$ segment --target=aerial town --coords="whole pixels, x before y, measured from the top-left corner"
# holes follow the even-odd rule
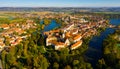
[[[65,25],[58,29],[47,31],[43,32],[44,36],[48,36],[46,38],[46,46],[52,46],[50,45],[54,46],[55,50],[60,50],[61,48],[65,48],[67,47],[71,49],[72,50],[73,50],[81,46],[83,42],[82,39],[82,38],[86,38],[92,36],[92,35],[96,35],[98,33],[97,30],[97,29],[101,28],[105,28],[107,25],[107,20],[103,19],[104,18],[96,17],[91,15],[87,16],[87,15],[82,16],[70,15],[64,13],[56,14],[58,13],[53,13],[49,12],[49,14],[44,12],[44,14],[42,13],[40,17],[40,19],[48,18],[51,19],[49,18],[54,19],[54,18],[58,19],[62,19],[60,20],[64,21]],[[26,20],[26,22],[24,24],[20,23],[3,24],[0,24],[0,29],[3,30],[0,34],[0,49],[1,51],[6,47],[14,46],[20,43],[21,41],[31,35],[29,34],[25,34],[27,29],[33,28],[37,28],[36,25],[36,23],[31,20]],[[32,17],[36,17],[39,15],[28,14],[23,15],[26,16],[23,18]],[[96,22],[89,21],[85,19],[84,18],[84,17],[88,17],[89,19],[96,20]],[[63,14],[62,15],[62,16],[59,15]],[[54,15],[55,14],[57,15]]]
[[[44,69],[44,67],[54,69],[54,65],[56,65],[56,61],[60,66],[59,68],[63,69],[64,67],[64,63],[66,67],[69,62],[71,66],[71,69],[75,61],[82,62],[84,63],[78,63],[78,65],[82,64],[82,65],[86,66],[81,68],[87,68],[87,66],[91,66],[88,69],[92,68],[91,63],[93,66],[92,62],[88,63],[91,59],[88,59],[90,55],[90,58],[95,59],[96,57],[94,56],[97,55],[96,64],[102,54],[102,50],[101,52],[102,45],[103,37],[105,37],[111,33],[114,33],[114,29],[118,29],[116,28],[120,26],[113,25],[107,17],[99,14],[90,13],[92,14],[75,13],[57,12],[39,12],[27,13],[22,12],[18,13],[0,13],[1,20],[0,21],[0,53],[2,54],[0,57],[1,59],[0,64],[0,68],[3,67],[7,69],[14,68],[16,65],[16,69],[21,67],[30,69],[35,68],[40,68],[41,64],[38,63],[46,64],[47,65],[43,67],[40,69]],[[119,36],[115,37],[119,39]],[[106,50],[105,53],[109,53]],[[115,54],[118,51],[114,51]],[[33,65],[31,67],[31,64],[35,64]],[[118,45],[119,47],[119,43],[118,41]],[[91,54],[95,54],[95,55],[91,55]],[[104,49],[107,50],[107,49],[108,48]],[[101,38],[96,38],[99,37]],[[100,45],[101,47],[98,46]],[[75,64],[74,67],[76,66]],[[78,67],[79,68],[82,66]]]
[[[0,0],[0,69],[120,69],[120,0]]]
[[[80,19],[81,20],[77,20],[80,22],[71,22],[69,23],[64,27],[57,29],[44,32],[44,35],[47,36],[46,41],[46,46],[52,46],[50,45],[54,46],[55,50],[60,50],[62,48],[70,47],[71,50],[73,50],[81,46],[83,42],[82,39],[82,38],[86,38],[92,36],[92,35],[96,35],[98,33],[97,29],[100,28],[105,28],[107,25],[107,20],[106,20],[102,18],[101,17],[101,21],[100,18],[96,21],[98,22],[90,22],[84,19],[85,18],[80,18]],[[76,17],[74,17],[74,18],[78,19],[79,19],[79,18]],[[73,16],[72,18],[70,19],[73,19]]]
[[[34,28],[36,28],[36,23],[35,23],[31,20],[26,20],[26,23],[23,24],[19,23],[3,24],[0,24],[0,30],[1,28],[2,32],[0,32],[0,51],[1,51],[6,47],[14,46],[18,44],[24,39],[26,39],[29,35],[30,37],[30,34],[26,34],[27,29]]]

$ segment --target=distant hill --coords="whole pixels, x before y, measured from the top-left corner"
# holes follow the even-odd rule
[[[52,11],[56,12],[63,11],[75,11],[88,12],[120,12],[120,7],[106,7],[94,8],[96,7],[91,8],[87,7],[89,8],[85,7],[0,7],[0,11]]]

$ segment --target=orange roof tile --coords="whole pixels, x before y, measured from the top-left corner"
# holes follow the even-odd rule
[[[9,25],[7,24],[1,24],[1,26],[0,27],[5,28],[5,27],[9,27]]]
[[[5,46],[5,44],[4,43],[0,43],[0,46]]]
[[[67,37],[71,37],[71,33],[70,32],[66,32],[65,36]]]
[[[63,45],[66,44],[62,42],[58,42],[54,45]]]
[[[2,42],[4,41],[0,39],[0,42]]]
[[[12,23],[13,24],[9,24],[10,27],[12,27],[16,25]]]
[[[55,41],[57,40],[50,40],[49,42],[54,44],[57,45],[64,45],[66,43],[60,42]]]
[[[74,32],[78,31],[78,29],[74,29],[70,32]]]
[[[21,38],[19,38],[15,41],[18,42],[19,42],[23,39]]]
[[[81,40],[77,42],[70,47],[72,48],[82,43],[82,40]]]
[[[56,32],[60,32],[60,30],[54,30],[50,31],[55,33]]]
[[[80,35],[82,34],[80,34],[76,35],[73,39],[75,40],[83,36]]]
[[[49,42],[55,44],[58,42],[55,40],[51,40],[47,42]]]

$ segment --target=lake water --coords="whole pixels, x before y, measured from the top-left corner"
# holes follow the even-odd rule
[[[95,36],[91,39],[89,43],[89,47],[86,53],[85,54],[86,59],[87,57],[88,62],[90,62],[95,69],[95,66],[98,60],[102,58],[102,48],[103,40],[110,34],[114,33],[115,29],[109,28],[106,29],[106,30],[100,33],[100,36]],[[110,19],[110,24],[117,25],[119,25],[120,23],[120,19]]]
[[[52,20],[51,23],[46,26],[45,26],[43,31],[49,31],[54,29],[55,28],[59,27],[61,25],[54,20]],[[43,24],[43,21],[41,21],[40,24]]]
[[[110,22],[111,24],[116,25],[120,25],[120,19],[111,19]]]

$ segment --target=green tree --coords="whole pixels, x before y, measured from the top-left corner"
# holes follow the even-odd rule
[[[56,62],[54,62],[53,67],[55,69],[59,69],[59,64]]]
[[[67,65],[67,67],[66,65],[64,69],[72,69],[71,66]]]
[[[74,60],[73,62],[73,66],[75,66],[79,64],[79,60]]]
[[[4,59],[7,57],[5,57],[7,53],[4,49],[1,54],[1,56],[3,67],[5,69],[6,60]]]

